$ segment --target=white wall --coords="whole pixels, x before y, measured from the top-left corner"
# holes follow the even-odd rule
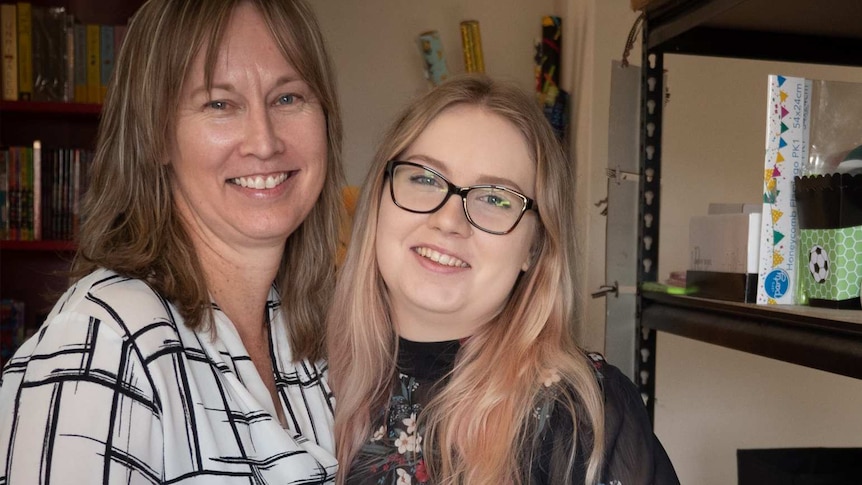
[[[449,73],[464,73],[459,23],[464,20],[479,20],[486,73],[495,77],[513,80],[526,89],[533,89],[533,41],[541,36],[541,16],[559,14],[556,4],[561,0],[433,0],[429,1],[381,0],[348,1],[342,0],[311,0],[325,34],[336,71],[345,127],[345,163],[349,184],[359,184],[364,179],[368,166],[384,130],[411,97],[428,89],[431,85],[423,76],[423,62],[417,42],[419,34],[431,30],[439,31]]]
[[[862,381],[660,333],[658,339],[656,429],[674,462],[683,484],[723,485],[736,483],[736,448],[862,446]],[[685,270],[688,259],[688,220],[692,215],[705,214],[709,202],[761,202],[766,118],[767,75],[774,74],[862,82],[862,69],[671,55],[664,57],[671,98],[664,111],[659,276],[665,279],[672,270]]]
[[[487,73],[514,80],[527,89],[533,89],[532,41],[540,35],[539,19],[548,13],[563,16],[564,42],[563,87],[574,95],[570,147],[577,164],[578,245],[588,257],[578,277],[581,315],[583,319],[582,342],[589,348],[603,348],[605,300],[591,300],[588,293],[604,282],[604,219],[592,204],[606,195],[607,133],[611,61],[620,59],[627,33],[636,17],[625,0],[436,0],[421,2],[398,0],[311,0],[320,18],[336,66],[346,129],[345,158],[350,183],[361,183],[381,132],[408,98],[429,88],[422,75],[422,61],[415,39],[420,32],[434,29],[440,31],[450,72],[463,72],[458,25],[461,20],[480,20]],[[658,335],[656,429],[684,484],[723,485],[736,483],[736,448],[808,446],[862,446],[862,382],[666,334]],[[659,276],[665,278],[671,269],[684,269],[687,258],[687,222],[691,215],[704,213],[710,201],[758,201],[762,175],[767,73],[862,81],[861,71],[668,55],[665,61],[672,98],[665,111],[660,260]],[[640,51],[636,48],[629,60],[639,64]]]

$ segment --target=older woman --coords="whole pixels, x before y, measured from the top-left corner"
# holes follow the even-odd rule
[[[678,484],[666,454],[653,434],[637,389],[615,367],[577,347],[569,332],[573,307],[571,194],[574,183],[570,165],[534,100],[515,88],[480,77],[465,77],[447,82],[409,105],[386,135],[368,175],[354,223],[355,228],[328,321],[331,377],[338,404],[336,415],[337,454],[342,466],[338,483],[359,484],[434,483],[447,484]]]
[[[341,124],[327,54],[312,12],[301,0],[150,0],[132,18],[103,111],[74,269],[75,283],[60,299],[36,335],[24,344],[4,369],[0,391],[0,483],[322,483],[332,479],[336,469],[332,432],[333,405],[322,357],[322,325],[333,287],[342,177],[340,162]]]

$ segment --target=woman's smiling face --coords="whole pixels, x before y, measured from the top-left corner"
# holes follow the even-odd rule
[[[173,173],[173,191],[178,209],[193,237],[209,244],[226,244],[233,247],[280,244],[300,225],[317,200],[325,180],[327,153],[325,116],[311,89],[281,53],[258,11],[249,3],[241,3],[235,10],[230,20],[217,56],[211,90],[206,89],[204,78],[204,51],[198,54],[182,89],[176,121],[176,129],[169,160]]]
[[[535,212],[527,212],[519,223],[508,235],[495,235],[480,230],[470,224],[465,216],[461,198],[453,195],[438,211],[428,214],[412,213],[395,206],[386,187],[381,197],[376,237],[376,252],[380,271],[389,293],[392,318],[400,335],[415,341],[436,341],[467,337],[497,314],[505,304],[520,272],[529,268],[531,247],[536,237],[537,223]],[[461,186],[488,184],[507,186],[529,197],[535,197],[535,166],[526,142],[519,130],[507,120],[479,106],[457,105],[445,110],[435,118],[399,158],[434,168],[454,184]]]

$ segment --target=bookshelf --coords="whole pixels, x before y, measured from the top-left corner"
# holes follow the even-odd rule
[[[641,150],[641,173],[650,174],[641,180],[637,241],[651,240],[652,245],[640,244],[638,254],[638,282],[657,281],[661,197],[663,84],[664,54],[675,54],[862,67],[862,10],[856,0],[825,0],[814,5],[806,0],[785,0],[778,5],[769,0],[654,0],[647,5],[643,32]],[[636,330],[638,371],[652,377],[655,373],[655,332],[661,331],[725,347],[862,380],[862,312],[793,306],[765,306],[717,301],[644,291],[638,294]],[[652,414],[654,378],[641,386]],[[640,360],[642,348],[649,359]]]
[[[28,332],[38,327],[58,296],[68,287],[67,271],[74,256],[75,244],[73,240],[58,240],[45,239],[36,241],[16,240],[0,240],[0,298],[22,301],[25,305],[25,324]],[[36,101],[2,99],[0,103],[0,147],[32,147],[34,140],[40,140],[44,150],[61,149],[93,150],[100,118],[101,105],[97,102]],[[29,0],[30,8],[63,7],[66,13],[72,15],[76,23],[110,26],[124,25],[144,0],[114,0],[108,9],[102,0]],[[0,0],[3,5],[18,5],[18,1]],[[57,57],[61,58],[64,52],[57,52]]]

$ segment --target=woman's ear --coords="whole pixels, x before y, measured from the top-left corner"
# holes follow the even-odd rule
[[[528,256],[521,268],[522,272],[527,272],[531,268],[538,258],[539,254],[541,250],[541,244],[537,239],[532,245],[528,254]]]

